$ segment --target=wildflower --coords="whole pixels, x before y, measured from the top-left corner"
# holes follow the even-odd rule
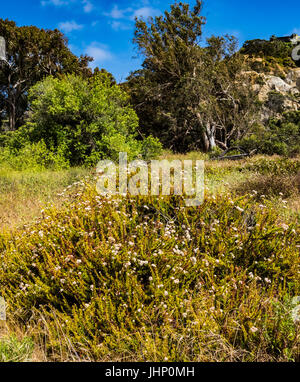
[[[253,326],[253,327],[250,328],[250,330],[252,333],[256,333],[258,330],[258,328],[257,328]]]
[[[191,260],[192,264],[195,265],[196,265],[197,261],[196,257],[192,257]]]
[[[76,260],[77,265],[78,264],[82,263],[82,260],[78,259],[79,260]]]
[[[237,206],[235,207],[238,211],[243,212],[244,212],[244,209],[241,208]]]
[[[164,291],[164,295],[167,296],[168,296],[168,292],[166,291]]]

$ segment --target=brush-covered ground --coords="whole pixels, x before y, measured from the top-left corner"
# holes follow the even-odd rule
[[[299,159],[258,156],[250,159],[234,162],[206,161],[206,190],[204,203],[196,208],[187,208],[182,197],[110,197],[98,195],[95,189],[95,180],[88,170],[81,169],[56,172],[0,174],[0,197],[1,217],[0,240],[0,290],[7,303],[7,321],[0,323],[0,360],[9,361],[255,361],[300,361],[300,316],[297,298],[300,294],[300,232]],[[168,159],[199,159],[199,153],[192,153],[186,156],[163,155]]]

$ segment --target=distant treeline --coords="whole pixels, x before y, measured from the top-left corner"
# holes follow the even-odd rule
[[[271,56],[285,65],[292,65],[290,55],[290,44],[278,41],[262,43],[247,42],[239,52],[237,40],[232,36],[213,36],[202,42],[202,32],[206,21],[202,14],[202,1],[197,0],[194,7],[182,3],[171,5],[171,10],[164,15],[146,20],[136,19],[134,42],[144,59],[141,69],[131,74],[125,83],[118,85],[111,74],[97,68],[93,71],[88,67],[93,58],[86,56],[77,57],[68,49],[66,37],[58,30],[46,30],[31,26],[19,27],[12,21],[0,19],[0,36],[5,37],[7,48],[7,60],[0,63],[0,124],[0,143],[8,158],[31,146],[30,150],[36,151],[36,145],[43,145],[38,150],[54,154],[70,164],[91,164],[103,157],[114,157],[118,151],[128,151],[132,158],[139,155],[150,157],[157,154],[163,146],[176,152],[186,152],[191,150],[214,151],[226,149],[236,143],[278,153],[290,153],[290,132],[299,137],[299,118],[286,116],[279,137],[277,133],[280,123],[275,121],[266,126],[261,123],[259,113],[261,107],[248,72],[252,68],[248,56],[266,55],[267,59]],[[273,147],[265,144],[271,138],[279,143]],[[293,153],[297,151],[298,141],[293,138]]]

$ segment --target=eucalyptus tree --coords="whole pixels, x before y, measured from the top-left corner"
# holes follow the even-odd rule
[[[235,138],[243,136],[243,130],[248,128],[254,120],[255,109],[254,104],[255,96],[246,74],[247,68],[246,58],[237,52],[237,41],[232,37],[210,37],[204,45],[202,38],[202,30],[206,19],[201,15],[202,9],[202,0],[197,0],[195,5],[192,9],[189,4],[179,3],[172,4],[170,12],[165,11],[164,15],[146,20],[142,19],[136,19],[136,27],[134,40],[139,52],[144,56],[143,68],[131,74],[126,85],[131,95],[132,101],[140,118],[141,132],[145,134],[153,134],[161,139],[164,145],[174,150],[183,152],[192,149],[213,150],[217,145],[224,148]]]

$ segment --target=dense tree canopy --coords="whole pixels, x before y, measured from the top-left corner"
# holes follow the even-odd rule
[[[140,52],[145,58],[142,69],[134,73],[129,77],[127,86],[139,117],[142,131],[146,134],[152,133],[161,139],[166,146],[176,151],[186,151],[192,149],[212,150],[218,145],[225,148],[232,138],[240,138],[254,121],[255,102],[255,95],[248,84],[249,80],[245,74],[247,67],[244,57],[236,52],[237,43],[233,37],[213,37],[207,40],[207,46],[200,46],[203,25],[205,21],[201,14],[202,2],[198,0],[192,10],[188,4],[178,3],[171,5],[171,11],[154,19],[150,17],[147,22],[142,19],[136,19],[135,42]]]
[[[88,79],[73,75],[65,75],[60,78],[48,77],[31,88],[29,94],[29,99],[31,107],[28,121],[22,130],[28,134],[31,142],[45,142],[48,149],[58,152],[72,164],[95,163],[102,158],[109,157],[118,160],[118,152],[125,151],[131,159],[142,153],[145,149],[160,148],[160,144],[150,138],[143,142],[136,140],[138,123],[137,115],[128,102],[128,96],[118,85],[114,84],[112,76],[104,71],[98,73]]]
[[[7,61],[0,61],[0,111],[2,120],[8,120],[8,127],[11,131],[17,128],[23,123],[25,113],[28,107],[27,93],[31,86],[48,75],[55,76],[64,73],[73,73],[86,75],[90,75],[91,73],[87,66],[92,59],[86,56],[77,57],[68,49],[67,40],[59,30],[46,30],[31,26],[17,27],[14,21],[4,20],[0,19],[0,36],[3,36],[6,42],[7,57]]]
[[[298,131],[299,122],[270,123],[261,124],[258,98],[259,86],[264,82],[260,73],[285,63],[289,68],[296,65],[290,57],[292,45],[275,39],[247,41],[240,51],[236,39],[231,36],[213,36],[203,41],[203,28],[206,21],[202,14],[202,0],[196,0],[194,7],[182,2],[176,2],[163,15],[145,20],[137,17],[134,39],[138,52],[145,58],[141,69],[131,74],[125,83],[117,85],[113,76],[104,69],[91,70],[88,65],[92,58],[85,56],[77,57],[69,50],[66,37],[58,30],[46,30],[31,26],[18,27],[13,21],[0,19],[0,36],[4,37],[7,50],[5,59],[0,61],[0,145],[19,150],[26,144],[43,144],[49,150],[59,151],[63,158],[72,164],[93,163],[101,157],[109,156],[113,157],[120,151],[127,151],[132,159],[141,153],[146,154],[160,149],[160,142],[167,148],[177,152],[186,152],[192,150],[212,151],[218,148],[226,149],[240,141],[248,147],[257,146],[257,139],[269,141],[272,136],[280,137],[283,129],[285,137]],[[270,91],[265,106],[276,104],[276,114],[285,112],[284,95]],[[254,69],[263,62],[262,69]],[[268,146],[268,153],[274,150]]]

